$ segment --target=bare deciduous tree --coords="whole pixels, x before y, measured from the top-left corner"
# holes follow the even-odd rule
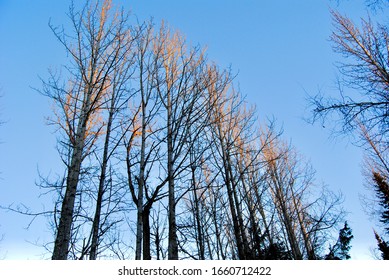
[[[56,37],[66,50],[71,60],[70,64],[66,68],[68,82],[62,84],[60,79],[53,75],[44,85],[44,94],[54,101],[57,119],[52,119],[52,124],[56,125],[63,133],[63,139],[60,143],[65,153],[64,161],[67,169],[65,189],[56,236],[52,259],[67,259],[71,237],[73,217],[76,197],[82,165],[85,159],[94,149],[96,141],[102,133],[103,125],[101,118],[102,111],[106,104],[108,91],[113,82],[112,76],[123,63],[123,50],[128,44],[125,28],[127,18],[122,14],[110,15],[111,1],[105,1],[101,4],[97,2],[87,3],[79,13],[72,4],[69,13],[69,17],[74,29],[72,34],[68,34],[63,30],[51,26]]]
[[[338,115],[337,120],[342,124],[341,133],[355,132],[366,152],[365,170],[366,184],[370,190],[377,184],[377,174],[383,178],[387,178],[388,174],[387,148],[389,143],[388,138],[389,127],[388,122],[388,114],[389,102],[388,98],[389,86],[389,65],[388,61],[389,35],[387,24],[376,23],[369,17],[362,19],[361,24],[357,25],[350,18],[343,16],[338,12],[333,11],[334,32],[331,37],[334,44],[334,51],[344,55],[344,61],[338,65],[343,79],[341,85],[356,91],[346,94],[341,88],[341,98],[334,99],[317,96],[313,99],[314,111],[314,119],[320,118],[327,119],[331,116]],[[378,14],[389,2],[387,1],[366,1],[368,6],[373,8]],[[374,202],[365,200],[365,205],[369,213],[374,212]],[[381,244],[377,237],[377,233],[375,233],[378,243]]]
[[[169,232],[168,259],[178,259],[178,246],[176,212],[176,207],[181,195],[177,183],[178,179],[185,170],[188,165],[189,152],[193,142],[188,141],[190,134],[194,139],[199,135],[206,124],[202,121],[209,111],[205,110],[208,99],[206,97],[206,86],[209,81],[205,80],[206,76],[206,60],[204,56],[204,51],[197,47],[188,47],[183,36],[178,33],[171,34],[170,30],[163,25],[158,35],[157,43],[154,48],[155,53],[161,54],[158,61],[160,68],[155,76],[155,82],[160,101],[165,113],[164,117],[166,122],[163,127],[165,135],[164,142],[166,145],[166,174],[168,189],[168,210]],[[184,188],[185,193],[189,188]]]
[[[361,28],[356,25],[348,18],[341,15],[337,12],[332,12],[335,29],[331,38],[334,43],[334,51],[344,55],[346,60],[339,65],[339,70],[344,78],[343,84],[358,91],[358,96],[346,95],[341,90],[341,97],[337,99],[325,98],[319,95],[312,99],[314,116],[314,120],[320,117],[326,117],[330,114],[339,114],[339,120],[343,125],[342,127],[346,132],[358,128],[361,123],[370,135],[381,136],[381,141],[387,141],[388,125],[387,126],[388,104],[387,93],[389,89],[389,73],[388,54],[387,50],[389,45],[387,28],[379,23],[376,27],[370,20],[363,20]]]
[[[314,183],[314,172],[309,164],[305,165],[303,160],[299,158],[294,148],[291,147],[285,143],[277,141],[273,141],[266,146],[263,153],[264,159],[267,163],[267,169],[269,188],[279,219],[282,230],[284,232],[288,247],[290,248],[293,259],[319,259],[322,252],[324,243],[329,241],[327,231],[336,227],[343,217],[343,213],[340,207],[341,197],[335,195],[327,190],[320,193]],[[316,196],[312,195],[316,192]]]

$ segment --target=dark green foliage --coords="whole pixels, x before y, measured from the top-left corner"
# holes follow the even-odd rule
[[[348,225],[347,221],[346,221],[343,228],[339,231],[339,236],[337,241],[335,245],[331,247],[330,246],[330,251],[325,257],[326,260],[347,260],[351,258],[349,254],[351,247],[350,243],[354,236],[352,235],[352,231],[350,227]]]
[[[266,248],[264,253],[265,259],[272,260],[290,260],[292,259],[291,252],[287,250],[287,249],[283,243],[284,242],[277,242],[279,243],[272,244],[270,245]]]
[[[340,250],[339,254],[341,259],[349,259],[351,258],[349,254],[350,248],[351,250],[351,246],[350,244],[353,237],[351,228],[348,225],[346,221],[344,227],[344,228],[340,230],[339,235]]]
[[[381,252],[381,256],[383,260],[389,260],[389,243],[384,241],[375,231],[375,238],[376,238],[379,250]]]
[[[379,221],[383,224],[387,235],[389,232],[389,186],[384,177],[379,173],[373,171],[373,178],[375,185],[375,189],[376,195],[379,201],[379,206],[381,207],[380,212],[380,217]],[[381,236],[379,236],[377,232],[374,232],[376,240],[377,240],[378,248],[381,253],[381,257],[385,260],[389,260],[389,243],[384,240]]]
[[[379,205],[381,206],[380,217],[380,222],[385,226],[385,230],[389,233],[389,186],[386,181],[379,173],[375,172],[373,172],[373,177],[375,184],[375,189],[376,195],[379,200]]]

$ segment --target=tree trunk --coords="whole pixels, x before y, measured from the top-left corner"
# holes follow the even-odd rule
[[[82,161],[83,159],[83,151],[84,149],[87,123],[89,115],[88,112],[90,104],[90,92],[86,92],[85,95],[86,100],[85,101],[81,112],[81,116],[79,120],[75,142],[75,146],[73,150],[71,161],[68,172],[65,195],[62,203],[61,214],[52,257],[53,260],[66,260],[68,256],[71,236],[71,231],[73,220],[74,207]]]
[[[136,254],[135,259],[140,261],[141,257],[142,243],[143,232],[143,215],[144,217],[143,208],[143,182],[142,178],[138,178],[138,186],[137,215],[137,222],[136,243]]]
[[[174,177],[173,147],[173,142],[172,119],[172,110],[171,93],[168,91],[167,98],[167,160],[168,194],[168,222],[169,226],[168,249],[168,260],[178,260],[178,244],[176,228],[176,209]]]
[[[205,246],[204,237],[202,229],[203,229],[201,221],[199,205],[199,199],[197,196],[197,188],[196,184],[195,167],[193,163],[191,168],[192,174],[192,178],[193,196],[194,200],[193,202],[194,206],[193,213],[195,223],[196,237],[196,243],[197,243],[199,259],[204,261],[205,257]]]
[[[92,236],[90,254],[90,260],[96,260],[97,256],[97,252],[99,240],[99,234],[101,215],[101,211],[103,199],[104,191],[106,180],[106,170],[108,165],[109,155],[108,157],[110,139],[114,110],[114,96],[112,96],[111,105],[108,120],[103,152],[103,155],[100,175],[98,191],[97,199],[96,204],[95,214],[92,227]]]
[[[150,221],[150,217],[151,203],[150,205],[146,205],[143,210],[143,260],[151,260],[151,238]]]
[[[234,197],[232,185],[232,178],[230,178],[230,174],[228,165],[229,165],[227,153],[224,148],[224,146],[222,143],[223,161],[224,169],[225,183],[227,190],[228,200],[230,208],[232,219],[235,238],[237,244],[238,254],[238,258],[242,260],[245,259],[244,255],[245,255],[242,237],[240,233],[240,227],[238,218],[237,213],[237,209],[235,208],[236,204],[234,200]]]

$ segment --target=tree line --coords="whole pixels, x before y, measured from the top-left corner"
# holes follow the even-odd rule
[[[207,58],[205,50],[187,43],[184,36],[163,23],[158,27],[152,22],[130,24],[129,16],[123,11],[113,11],[110,1],[88,3],[80,10],[70,7],[69,15],[73,28],[70,34],[51,25],[54,34],[66,50],[70,60],[65,69],[66,77],[51,73],[51,78],[43,82],[43,93],[53,100],[55,108],[51,123],[58,128],[58,150],[65,167],[64,174],[54,182],[48,178],[42,179],[42,186],[55,195],[55,209],[50,213],[55,242],[47,245],[54,259],[134,258],[139,259],[348,259],[352,234],[347,222],[339,232],[339,238],[331,246],[331,235],[343,218],[340,197],[315,184],[313,169],[289,143],[285,142],[272,121],[264,125],[256,119],[255,109],[249,106],[233,83],[234,78],[231,69],[221,69]],[[363,19],[360,27],[347,17],[333,10],[334,31],[331,37],[335,50],[346,58],[338,67],[343,79],[339,82],[341,98],[333,99],[318,95],[312,98],[313,121],[337,114],[342,133],[356,132],[366,152],[365,168],[366,186],[375,193],[369,212],[382,224],[381,233],[374,231],[380,258],[388,259],[388,214],[389,202],[387,147],[388,34],[386,25]],[[365,1],[376,12],[388,5],[388,1]],[[360,95],[356,97],[344,93],[343,86],[356,90]]]
[[[348,259],[353,236],[342,209],[342,197],[317,184],[314,169],[291,144],[282,138],[282,132],[272,120],[262,124],[257,118],[255,108],[246,102],[244,96],[234,85],[235,76],[230,68],[223,69],[209,59],[205,49],[187,42],[184,36],[163,22],[158,25],[151,21],[132,23],[132,18],[123,10],[116,9],[109,0],[88,1],[80,9],[72,3],[69,9],[70,30],[50,24],[53,33],[67,53],[68,63],[58,72],[50,71],[48,79],[43,80],[40,92],[53,102],[53,112],[48,123],[56,128],[58,153],[63,163],[63,173],[54,178],[40,175],[40,188],[53,198],[53,210],[35,214],[19,208],[15,211],[35,216],[42,214],[48,217],[53,234],[53,242],[44,245],[54,259]],[[332,11],[334,29],[331,38],[335,50],[345,58],[338,66],[341,76],[339,83],[339,99],[318,95],[312,97],[312,122],[336,117],[340,133],[358,135],[358,142],[366,151],[364,166],[365,184],[373,196],[364,200],[368,213],[375,218],[379,229],[372,232],[377,242],[377,258],[389,259],[389,210],[388,123],[388,30],[384,22],[375,22],[370,18],[362,19],[360,26],[337,11]],[[389,1],[366,1],[366,6],[379,16],[389,5]],[[355,91],[349,94],[343,88],[350,88]],[[334,237],[339,229],[338,239]]]
[[[234,85],[234,75],[231,69],[222,69],[208,58],[205,49],[189,44],[183,35],[163,23],[158,26],[151,21],[131,23],[131,17],[123,10],[117,10],[107,1],[89,1],[80,10],[72,3],[68,13],[72,29],[68,31],[50,24],[52,31],[65,50],[69,61],[60,72],[50,71],[48,79],[44,80],[41,92],[53,102],[53,113],[48,122],[56,128],[58,153],[64,166],[63,173],[55,178],[42,176],[40,186],[53,197],[54,210],[45,213],[49,218],[54,240],[45,246],[55,259],[304,259],[349,258],[347,245],[352,238],[351,231],[346,222],[342,232],[346,232],[346,242],[332,238],[344,220],[341,197],[315,182],[315,171],[291,144],[282,139],[282,134],[273,121],[262,123],[257,119],[255,108],[247,103],[243,95]]]

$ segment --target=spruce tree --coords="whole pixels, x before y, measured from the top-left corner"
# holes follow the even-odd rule
[[[353,237],[351,228],[348,225],[346,220],[344,227],[344,228],[339,231],[339,255],[341,259],[350,259],[351,257],[349,254],[350,248],[351,250],[351,246],[350,244]]]
[[[380,218],[380,222],[384,225],[386,233],[389,233],[389,186],[385,179],[380,173],[374,172],[373,173],[373,177],[375,184],[375,189],[376,195],[379,200],[379,204],[381,208]]]
[[[381,174],[377,172],[373,172],[373,178],[375,185],[375,190],[379,205],[381,207],[380,212],[380,217],[379,221],[384,225],[385,234],[389,234],[389,186],[385,178]],[[378,248],[381,253],[382,258],[385,260],[389,260],[389,242],[385,241],[381,236],[379,236],[377,232],[374,232],[376,240],[377,240]]]
[[[337,241],[335,245],[331,247],[330,246],[330,251],[325,257],[326,260],[347,260],[351,258],[349,254],[351,247],[350,243],[354,236],[352,235],[352,231],[347,222],[348,221],[346,221],[343,228],[339,230],[339,236]]]
[[[381,252],[381,256],[383,260],[389,260],[389,246],[388,242],[386,242],[376,233],[378,232],[373,232],[375,233],[375,237],[377,241],[379,251]]]

